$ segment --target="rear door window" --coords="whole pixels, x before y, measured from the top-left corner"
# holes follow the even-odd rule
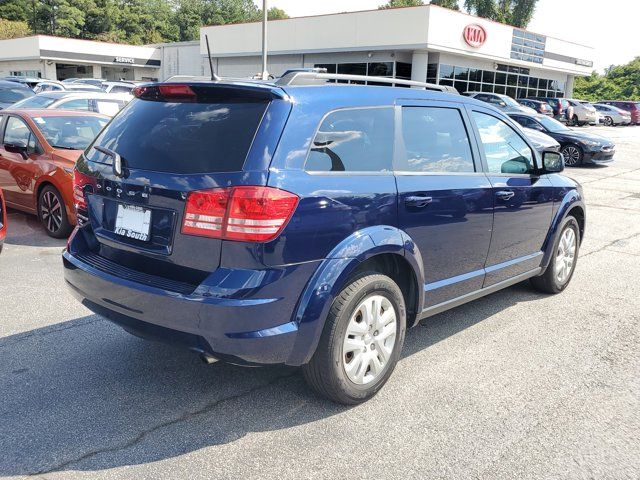
[[[402,134],[404,149],[400,156],[395,170],[413,172],[474,172],[474,164],[468,134],[459,110],[452,108],[428,107],[403,107],[402,112]]]
[[[339,172],[343,171],[360,172],[390,172],[392,168],[392,163],[394,139],[394,111],[391,106],[381,108],[368,108],[348,109],[335,111],[326,116],[314,138],[306,164],[306,170],[313,172]]]
[[[118,153],[129,168],[162,172],[187,174],[241,171],[255,135],[267,107],[268,101],[241,98],[237,100],[220,95],[210,102],[185,103],[141,100],[137,99],[130,103],[97,137],[95,144],[108,148]],[[112,159],[92,148],[87,154],[87,160],[110,164]]]

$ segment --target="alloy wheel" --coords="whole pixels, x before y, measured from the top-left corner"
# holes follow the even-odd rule
[[[564,158],[565,165],[569,166],[573,166],[579,164],[581,154],[578,148],[570,145],[566,147],[562,150],[562,154]]]
[[[382,295],[370,295],[363,300],[354,311],[349,321],[343,342],[342,357],[344,371],[349,379],[355,384],[362,385],[370,383],[377,379],[384,372],[393,352],[396,340],[397,324],[397,313],[391,301]]]
[[[577,247],[575,231],[570,227],[565,229],[560,239],[556,255],[555,266],[555,273],[558,283],[562,285],[569,279],[574,265],[576,249]]]
[[[59,230],[62,224],[62,206],[60,201],[56,195],[50,191],[44,193],[40,207],[40,212],[43,223],[49,232],[55,233]]]
[[[607,116],[606,118],[605,116],[605,120],[604,124],[607,126],[611,126],[613,123],[613,121],[611,117]]]

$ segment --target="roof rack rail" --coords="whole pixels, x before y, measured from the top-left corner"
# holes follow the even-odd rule
[[[294,71],[286,74],[276,80],[275,84],[280,86],[287,85],[314,85],[323,84],[330,80],[334,80],[357,81],[383,83],[391,85],[403,85],[437,91],[453,93],[458,93],[454,87],[402,79],[372,76],[341,74],[336,74],[307,71]]]

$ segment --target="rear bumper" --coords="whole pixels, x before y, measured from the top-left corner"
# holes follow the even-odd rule
[[[190,294],[169,291],[113,275],[81,260],[82,256],[73,254],[73,245],[63,254],[65,280],[72,294],[89,309],[122,327],[129,332],[141,337],[178,345],[237,364],[287,364],[298,334],[298,325],[291,321],[297,300],[317,265],[311,263],[259,271],[254,277],[251,270],[228,270],[222,275],[217,272]],[[232,289],[226,287],[239,281],[245,283],[242,288]],[[215,290],[224,291],[224,295],[211,295]]]

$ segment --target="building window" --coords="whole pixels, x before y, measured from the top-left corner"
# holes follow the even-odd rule
[[[546,36],[535,34],[514,28],[513,33],[510,57],[515,59],[540,64],[544,63],[543,62],[546,44]]]
[[[407,79],[411,79],[412,71],[412,64],[410,63],[400,62],[396,62],[396,78]]]
[[[454,86],[459,93],[472,92],[481,92],[503,94],[509,95],[513,98],[524,98],[537,96],[552,97],[560,97],[565,94],[566,82],[540,78],[530,75],[530,68],[498,64],[495,71],[448,65],[440,65],[440,73],[437,77],[437,64],[432,67],[428,67],[427,81],[444,85]]]
[[[370,76],[389,77],[393,77],[393,62],[380,62],[376,63],[369,63],[367,67],[367,74]]]
[[[41,72],[38,70],[25,70],[23,71],[11,71],[10,74],[11,76],[24,77],[32,77],[41,78]]]
[[[314,68],[325,68],[327,73],[338,74],[361,75],[375,76],[389,78],[394,78],[394,62],[372,62],[368,63],[348,63],[332,64],[320,63],[314,64]],[[395,78],[404,79],[411,79],[411,63],[395,62]],[[364,82],[353,80],[338,80],[338,83],[352,83],[363,84],[367,83],[371,85],[388,85],[387,83],[375,82]]]

